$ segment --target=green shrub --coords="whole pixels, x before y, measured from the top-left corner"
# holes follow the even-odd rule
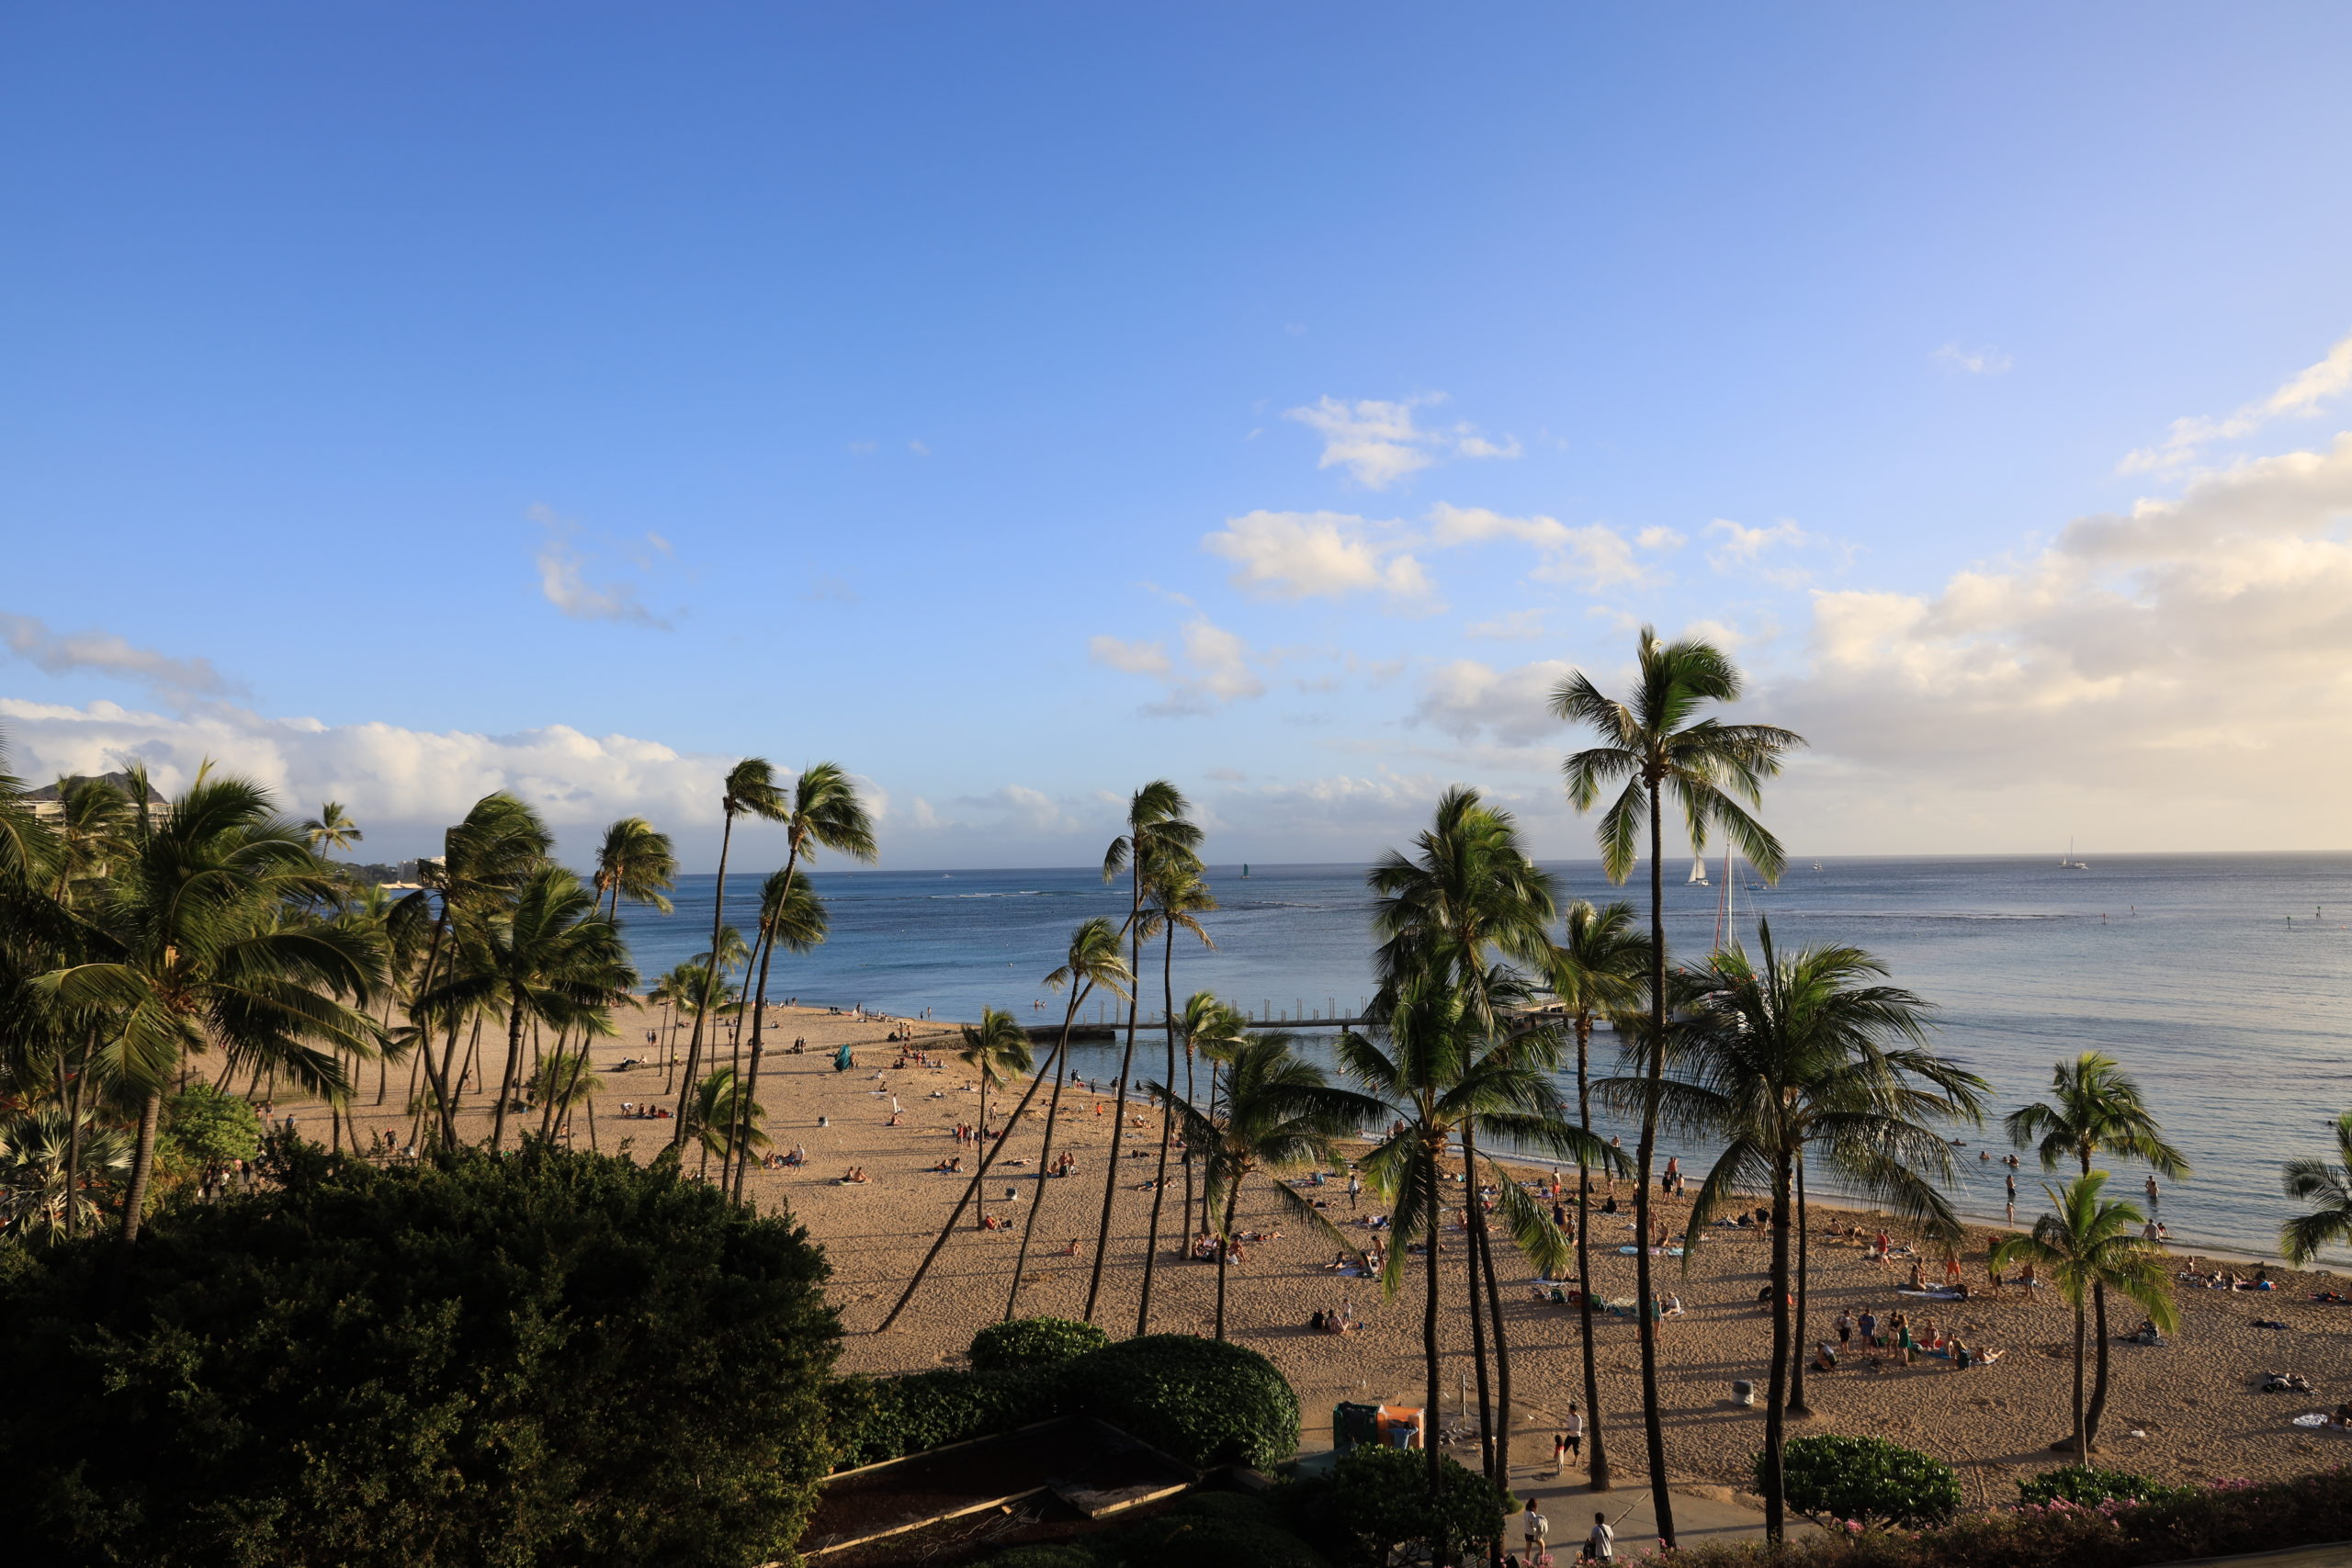
[[[0,1285],[0,1501],[13,1568],[139,1562],[218,1568],[328,1562],[354,1568],[617,1568],[649,1562],[707,1568],[786,1558],[808,1516],[825,1455],[821,1390],[839,1338],[820,1252],[788,1221],[729,1203],[715,1190],[612,1158],[537,1145],[498,1158],[469,1150],[424,1167],[382,1169],[310,1148],[286,1151],[270,1192],[163,1211],[118,1281],[112,1235],[46,1251]]]
[[[2105,1501],[2146,1502],[2181,1495],[2195,1489],[2169,1485],[2135,1473],[2081,1466],[2068,1466],[2052,1470],[2017,1483],[2024,1504],[2046,1504],[2058,1500],[2075,1506],[2094,1507]]]
[[[1929,1456],[1875,1437],[1815,1436],[1792,1439],[1784,1447],[1784,1488],[1789,1507],[1817,1521],[1857,1521],[1866,1528],[1883,1526],[1920,1527],[1949,1522],[1962,1506],[1962,1491],[1954,1470]],[[1765,1455],[1759,1454],[1755,1466],[1761,1486]]]
[[[1394,1547],[1416,1547],[1441,1534],[1449,1545],[1448,1562],[1482,1556],[1482,1544],[1498,1537],[1516,1502],[1510,1494],[1447,1456],[1439,1456],[1439,1492],[1433,1505],[1425,1452],[1363,1445],[1340,1457],[1327,1477],[1294,1483],[1282,1494],[1301,1532],[1333,1559],[1351,1564],[1385,1564]]]
[[[166,1176],[175,1181],[195,1181],[218,1174],[238,1160],[254,1160],[261,1152],[265,1130],[257,1111],[246,1101],[199,1080],[167,1101],[158,1137],[157,1162]]]
[[[969,1350],[971,1369],[980,1371],[1007,1371],[1053,1365],[1106,1348],[1112,1341],[1106,1331],[1091,1324],[1050,1316],[1040,1316],[998,1323],[982,1329],[972,1340]]]
[[[1122,1568],[1329,1568],[1325,1559],[1288,1527],[1284,1512],[1267,1500],[1229,1493],[1193,1493],[1179,1500],[1167,1511],[1119,1531],[1108,1549]]]
[[[1064,1364],[1061,1381],[1065,1406],[1093,1415],[1196,1468],[1233,1462],[1267,1469],[1291,1457],[1298,1448],[1299,1411],[1296,1396],[1273,1363],[1256,1352],[1236,1345],[1187,1336],[1164,1335],[1128,1339]]]

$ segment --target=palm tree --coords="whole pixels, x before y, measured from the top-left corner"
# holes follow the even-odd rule
[[[687,1014],[699,1006],[706,984],[703,966],[690,962],[678,964],[660,977],[649,995],[649,1000],[673,1010],[672,1018],[665,1022],[664,1065],[674,1074],[676,1017]],[[674,1083],[665,1083],[664,1093],[671,1092]]]
[[[2104,1171],[2089,1171],[2076,1177],[2061,1190],[2044,1186],[2054,1211],[2038,1219],[2030,1234],[2007,1236],[1993,1248],[1992,1264],[1998,1269],[2021,1260],[2045,1271],[2074,1311],[2075,1331],[2072,1445],[2077,1464],[2087,1468],[2092,1439],[2085,1404],[2086,1294],[2111,1288],[2141,1306],[2159,1331],[2176,1332],[2178,1322],[2162,1249],[2138,1234],[2144,1218],[2130,1201],[2103,1201]]]
[[[2137,1085],[2112,1057],[2098,1052],[2084,1052],[2072,1063],[2053,1066],[2050,1101],[2025,1106],[2006,1118],[2005,1126],[2017,1148],[2035,1147],[2044,1171],[2055,1170],[2062,1160],[2073,1156],[2081,1173],[2089,1173],[2095,1156],[2106,1152],[2141,1160],[2169,1179],[2184,1179],[2190,1172],[2186,1159],[2163,1137],[2160,1124],[2147,1108]],[[2092,1281],[2097,1371],[2086,1421],[2087,1441],[2094,1446],[2107,1399],[2109,1382],[2109,1333],[2104,1284]]]
[[[718,1156],[724,1168],[739,1140],[747,1148],[767,1147],[771,1140],[762,1128],[765,1110],[752,1100],[746,1087],[729,1066],[718,1066],[696,1084],[688,1102],[688,1135],[695,1139],[707,1156]]]
[[[591,1023],[588,1039],[583,1039],[576,1052],[559,1049],[542,1062],[528,1084],[527,1098],[543,1110],[539,1137],[548,1141],[565,1134],[575,1109],[584,1104],[590,1107],[592,1146],[594,1136],[593,1097],[603,1089],[603,1081],[594,1070],[590,1043],[600,1032],[608,1038],[613,1031],[608,1015],[603,1020],[601,1032]]]
[[[2292,1218],[2281,1226],[2280,1244],[2289,1260],[2300,1266],[2309,1263],[2324,1245],[2352,1238],[2352,1111],[2338,1116],[2333,1126],[2337,1149],[2335,1162],[2314,1157],[2300,1157],[2287,1162],[2282,1172],[2285,1194],[2299,1201],[2321,1200],[2321,1205],[2311,1213]]]
[[[1186,1142],[1203,1155],[1210,1190],[1221,1199],[1215,1338],[1227,1338],[1227,1277],[1241,1188],[1250,1176],[1261,1171],[1281,1175],[1334,1160],[1337,1142],[1385,1110],[1380,1100],[1329,1086],[1322,1069],[1295,1056],[1294,1036],[1272,1032],[1253,1036],[1232,1056],[1222,1113],[1206,1117],[1163,1083],[1148,1083],[1146,1091],[1182,1118]],[[1312,1201],[1285,1182],[1271,1186],[1287,1213],[1343,1248],[1351,1244]]]
[[[756,1095],[763,1054],[762,1021],[768,965],[777,946],[795,953],[804,953],[825,942],[829,933],[829,914],[805,872],[788,867],[771,874],[762,891],[760,984],[754,1008],[749,1073],[742,1102],[748,1108]],[[743,1155],[751,1145],[741,1127],[735,1139],[734,1170],[731,1191],[738,1200],[741,1197],[747,1163]]]
[[[1625,787],[1601,817],[1598,833],[1605,873],[1621,885],[1634,869],[1644,828],[1647,827],[1651,888],[1651,1013],[1647,1036],[1654,1051],[1666,1038],[1668,1008],[1667,950],[1663,922],[1663,796],[1671,795],[1681,810],[1693,851],[1703,851],[1710,830],[1719,827],[1760,874],[1775,882],[1785,861],[1781,844],[1733,798],[1760,805],[1761,781],[1779,773],[1783,753],[1804,743],[1792,731],[1770,726],[1731,725],[1696,716],[1706,703],[1736,701],[1743,685],[1738,671],[1719,649],[1695,638],[1663,644],[1647,626],[1638,639],[1638,687],[1630,704],[1605,697],[1584,672],[1574,672],[1554,691],[1551,705],[1555,716],[1595,729],[1602,744],[1572,754],[1563,764],[1568,796],[1579,811],[1592,808],[1605,787],[1622,780]],[[1644,1411],[1649,1471],[1661,1539],[1668,1549],[1676,1546],[1657,1374],[1656,1325],[1645,1311],[1638,1314]],[[1656,1096],[1645,1100],[1636,1158],[1635,1224],[1646,1237],[1657,1124]],[[1637,1253],[1637,1290],[1645,1303],[1653,1293],[1648,1247]],[[1648,1075],[1654,1086],[1663,1074],[1663,1057],[1653,1056]]]
[[[1925,1049],[1927,1004],[1906,989],[1878,983],[1885,965],[1857,948],[1834,946],[1778,954],[1767,923],[1759,929],[1760,964],[1737,949],[1715,954],[1715,969],[1668,1048],[1678,1071],[1659,1087],[1662,1114],[1678,1127],[1720,1139],[1723,1147],[1692,1207],[1686,1240],[1686,1268],[1707,1226],[1724,1207],[1758,1190],[1770,1194],[1773,1337],[1763,1470],[1768,1538],[1781,1539],[1786,1507],[1781,1469],[1792,1345],[1791,1317],[1792,1196],[1797,1163],[1813,1148],[1851,1190],[1924,1222],[1932,1234],[1956,1235],[1959,1224],[1935,1181],[1953,1175],[1951,1147],[1932,1123],[1980,1117],[1985,1084]],[[1639,1104],[1650,1088],[1645,1078],[1603,1085],[1623,1101]]]
[[[103,779],[66,778],[58,782],[60,816],[53,833],[55,879],[51,897],[62,904],[72,904],[78,885],[105,875],[109,865],[128,853],[137,836],[130,803],[116,786]]]
[[[1016,1309],[1031,1242],[1048,1187],[1053,1145],[1058,1123],[1058,1109],[1067,1076],[1069,1041],[1079,1010],[1087,996],[1099,985],[1122,1000],[1130,998],[1134,975],[1119,953],[1119,932],[1100,917],[1084,922],[1075,931],[1064,964],[1044,978],[1046,988],[1070,992],[1054,1058],[1055,1082],[1047,1108],[1038,1159],[1037,1187],[1025,1219],[1004,1315],[1009,1322]]]
[[[338,802],[327,801],[322,804],[318,816],[305,820],[300,826],[312,852],[323,855],[328,850],[344,851],[364,840],[364,834]]]
[[[704,998],[695,1012],[672,1147],[683,1149],[690,1096],[696,1092],[701,1066],[704,1025],[714,1003],[713,990],[718,983],[724,913],[726,874],[733,825],[740,815],[769,821],[782,820],[786,812],[783,793],[776,784],[771,764],[762,758],[746,758],[731,767],[722,785],[722,843],[715,886],[711,944],[712,961],[707,975]]]
[[[979,1075],[979,1099],[977,1144],[985,1149],[989,1135],[987,1100],[990,1088],[1000,1088],[1029,1071],[1033,1063],[1032,1042],[1009,1011],[985,1007],[979,1025],[962,1025],[963,1046],[956,1055]],[[983,1216],[976,1213],[976,1229],[982,1226]]]
[[[260,787],[239,778],[201,778],[174,802],[170,822],[147,833],[78,919],[89,957],[42,975],[40,988],[66,1009],[107,1014],[109,1034],[101,1052],[105,1069],[141,1106],[121,1233],[126,1250],[136,1244],[152,1173],[162,1098],[187,1059],[217,1042],[232,1054],[272,1064],[314,1091],[332,1094],[346,1089],[334,1052],[366,1055],[375,1049],[376,1025],[341,999],[366,1000],[381,976],[367,945],[328,923],[283,919],[287,908],[323,901],[332,892],[330,876]]]
[[[95,1226],[101,1213],[99,1202],[86,1191],[86,1171],[116,1176],[130,1166],[130,1145],[117,1128],[96,1122],[89,1113],[52,1105],[0,1115],[0,1235],[72,1237],[85,1224]],[[69,1123],[77,1118],[84,1124],[76,1129]]]
[[[1046,1066],[1055,1070],[1057,1102],[1072,1026],[1082,1000],[1098,983],[1124,997],[1120,985],[1130,978],[1119,953],[1119,934],[1107,919],[1096,917],[1073,929],[1064,964],[1045,979],[1053,989],[1069,988],[1070,996],[1054,1050]],[[985,1137],[978,1165],[933,1245],[876,1333],[885,1332],[894,1325],[955,1230],[964,1210],[974,1201],[987,1175],[1045,1082],[1045,1072],[1035,1075],[1008,1121],[1005,1136],[990,1144]],[[1015,1271],[1013,1291],[1016,1297],[1038,1202],[1042,1201],[1054,1120],[1049,1111],[1045,1150],[1040,1153],[1037,1201],[1033,1202]]]
[[[1163,1020],[1166,1046],[1166,1082],[1172,1087],[1175,1079],[1178,1020],[1172,993],[1172,955],[1175,934],[1181,928],[1212,949],[1216,946],[1195,916],[1218,907],[1205,881],[1193,870],[1163,866],[1151,883],[1152,908],[1146,912],[1148,921],[1155,922],[1163,942]],[[1148,1334],[1162,1211],[1168,1186],[1168,1164],[1177,1128],[1174,1109],[1163,1103],[1163,1127],[1149,1220],[1136,1329],[1136,1337]],[[1187,1194],[1182,1215],[1190,1224],[1191,1156],[1188,1149],[1183,1158]],[[1190,1070],[1192,1052],[1187,1036],[1187,1104],[1191,1089]]]
[[[477,800],[463,821],[445,832],[445,852],[438,863],[420,867],[426,887],[406,898],[420,914],[429,900],[435,905],[433,930],[408,1007],[412,1024],[424,1032],[435,1021],[424,1000],[438,985],[457,949],[473,941],[476,931],[508,905],[535,869],[545,863],[553,837],[533,808],[513,795],[494,792]],[[437,1063],[426,1043],[419,1043],[445,1147],[456,1145],[458,1043],[464,1010],[448,1010],[446,1045]]]
[[[1132,795],[1125,831],[1107,847],[1102,869],[1103,882],[1110,885],[1123,869],[1130,872],[1131,908],[1124,930],[1129,943],[1127,968],[1131,976],[1140,972],[1141,945],[1146,937],[1145,899],[1148,886],[1163,877],[1196,877],[1202,866],[1196,852],[1203,837],[1200,828],[1184,818],[1190,804],[1172,783],[1155,779]],[[1139,1009],[1140,985],[1129,987],[1123,1052],[1114,1099],[1115,1118],[1106,1166],[1097,1238],[1082,1317],[1091,1324],[1099,1296],[1119,1173]]]
[[[1634,927],[1633,908],[1620,900],[1601,909],[1579,899],[1566,907],[1563,940],[1547,953],[1543,974],[1570,1024],[1576,1049],[1577,1126],[1589,1138],[1592,1134],[1589,1052],[1596,1021],[1631,1013],[1640,1003],[1642,976],[1648,971],[1648,947]],[[1608,1491],[1613,1483],[1603,1431],[1593,1326],[1593,1292],[1581,1288],[1579,1307],[1589,1450],[1588,1473],[1593,1490]],[[1589,1234],[1590,1163],[1579,1157],[1575,1262],[1580,1288],[1590,1280]]]
[[[1417,835],[1414,856],[1389,851],[1366,877],[1375,895],[1374,931],[1383,940],[1375,959],[1382,984],[1372,1011],[1381,1017],[1406,979],[1458,990],[1474,1040],[1502,1054],[1556,1049],[1551,1035],[1516,1037],[1503,1027],[1501,1006],[1526,1000],[1526,988],[1519,975],[1494,965],[1499,956],[1538,964],[1550,954],[1546,929],[1556,909],[1554,882],[1526,856],[1510,814],[1486,806],[1476,791],[1455,786],[1442,796],[1430,829]],[[1467,1203],[1467,1283],[1486,1473],[1507,1483],[1511,1403],[1509,1347],[1482,1203]],[[1477,1119],[1473,1115],[1461,1125],[1465,1180],[1476,1184]],[[1489,1383],[1485,1341],[1490,1332],[1495,1342],[1495,1380]],[[1542,1100],[1544,1116],[1552,1114],[1548,1092]]]
[[[1186,1053],[1186,1101],[1195,1104],[1193,1063],[1195,1056],[1207,1061],[1211,1068],[1207,1107],[1213,1111],[1219,1102],[1221,1068],[1246,1041],[1249,1032],[1248,1021],[1243,1011],[1205,990],[1190,996],[1182,1010],[1182,1031]],[[1187,1145],[1182,1155],[1186,1184],[1185,1215],[1187,1227],[1192,1225],[1193,1154]],[[1198,1228],[1204,1235],[1213,1229],[1213,1221],[1204,1185]]]
[[[492,1122],[491,1149],[502,1149],[507,1114],[519,1089],[525,1024],[537,1021],[562,1030],[588,1027],[626,997],[635,979],[616,927],[597,912],[596,897],[568,870],[543,864],[526,881],[512,909],[483,924],[468,968],[450,976],[427,1005],[450,1010],[502,1006],[506,1015],[506,1051]]]
[[[665,916],[673,912],[668,895],[674,887],[677,865],[672,840],[639,816],[620,818],[607,828],[598,852],[593,885],[608,919],[618,921],[618,904],[624,897],[633,903],[650,906]]]
[[[812,863],[820,848],[845,854],[863,863],[873,863],[877,854],[871,819],[850,775],[835,762],[819,761],[801,770],[779,817],[786,831],[787,855],[784,867],[763,888],[758,981],[752,992],[752,1083],[755,1089],[760,1062],[769,965],[779,939],[791,952],[805,953],[825,939],[825,915],[821,905],[798,866],[805,860]],[[739,1156],[734,1191],[741,1196],[741,1163]]]
[[[1530,1043],[1500,1043],[1474,1018],[1468,988],[1418,976],[1398,981],[1372,1032],[1348,1032],[1339,1040],[1339,1058],[1349,1076],[1373,1097],[1393,1129],[1359,1161],[1368,1179],[1391,1206],[1390,1238],[1383,1266],[1384,1288],[1393,1294],[1401,1286],[1408,1245],[1419,1238],[1427,1247],[1423,1337],[1429,1419],[1434,1424],[1438,1408],[1440,1255],[1446,1207],[1444,1163],[1456,1140],[1465,1146],[1464,1202],[1475,1225],[1482,1220],[1481,1186],[1495,1186],[1498,1215],[1510,1238],[1547,1271],[1566,1262],[1566,1246],[1540,1207],[1493,1156],[1474,1153],[1480,1132],[1544,1153],[1614,1166],[1622,1157],[1557,1116],[1548,1059]],[[1487,994],[1508,1000],[1499,976],[1487,977]],[[1439,1484],[1432,1444],[1430,1485]]]

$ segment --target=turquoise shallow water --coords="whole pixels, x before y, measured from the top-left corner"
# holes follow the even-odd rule
[[[2100,857],[2087,872],[2060,870],[2056,857],[1798,861],[1773,890],[1741,875],[1740,925],[1764,913],[1782,946],[1848,941],[1879,954],[1903,983],[1938,1005],[1939,1048],[1993,1082],[1996,1115],[2041,1094],[2052,1061],[2093,1047],[2113,1053],[2135,1074],[2196,1174],[2164,1194],[2160,1212],[2177,1240],[2263,1250],[2290,1208],[2277,1183],[2280,1159],[2329,1151],[2328,1123],[2352,1097],[2352,854]],[[993,1004],[1028,1020],[1058,1019],[1060,1002],[1040,984],[1079,919],[1125,914],[1125,895],[1086,870],[820,873],[834,934],[816,953],[779,959],[770,996],[965,1019]],[[1359,866],[1212,866],[1220,909],[1203,918],[1216,948],[1179,945],[1174,994],[1210,988],[1256,1013],[1352,1013],[1370,989],[1369,904]],[[714,878],[685,878],[673,918],[629,914],[627,935],[649,976],[707,947]],[[1953,1134],[1968,1141],[1955,1197],[1970,1213],[1999,1216],[2006,1145],[1994,1127]],[[1669,881],[1668,941],[1679,953],[1702,953],[1713,937],[1717,892]],[[1553,865],[1571,897],[1617,897],[1590,863]],[[757,876],[730,878],[729,915],[747,925]],[[1115,1051],[1091,1046],[1075,1054],[1088,1076],[1115,1074]],[[2030,1169],[2020,1173],[2020,1218],[2041,1201]],[[2118,1184],[2137,1198],[2142,1171],[2118,1172]],[[1147,1004],[1159,1003],[1157,963],[1147,975]]]

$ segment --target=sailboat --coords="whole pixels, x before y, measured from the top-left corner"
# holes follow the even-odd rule
[[[1703,859],[1695,856],[1690,874],[1686,880],[1687,885],[1704,886],[1712,886],[1708,877]]]
[[[2073,840],[2070,839],[2066,854],[2059,863],[2060,868],[2079,871],[2086,871],[2090,869],[2086,862],[2078,861],[2074,858]]]

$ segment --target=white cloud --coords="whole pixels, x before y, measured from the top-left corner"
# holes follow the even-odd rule
[[[1820,542],[1792,523],[1785,520],[1764,528],[1751,528],[1724,518],[1709,522],[1705,533],[1722,541],[1707,552],[1708,564],[1718,573],[1738,572],[1760,577],[1783,587],[1798,587],[1811,581],[1811,573],[1792,569],[1759,570],[1759,562],[1769,552],[1784,548],[1802,548]]]
[[[1325,512],[1301,513],[1258,511],[1228,520],[1226,528],[1204,536],[1204,548],[1234,563],[1233,585],[1259,596],[1283,599],[1340,597],[1354,592],[1379,592],[1396,604],[1420,606],[1434,592],[1419,562],[1406,550],[1410,536],[1396,523],[1372,523],[1359,516]]]
[[[1096,635],[1089,640],[1089,658],[1092,663],[1132,673],[1165,675],[1172,667],[1165,645],[1159,642],[1131,641],[1108,635]]]
[[[1686,536],[1673,528],[1663,525],[1652,525],[1642,528],[1635,536],[1635,542],[1641,548],[1652,550],[1665,550],[1679,549],[1687,543]]]
[[[96,673],[129,680],[168,700],[224,694],[238,688],[205,660],[175,657],[134,645],[119,636],[96,629],[75,633],[58,633],[37,617],[0,613],[0,647],[51,674]]]
[[[1500,614],[1481,621],[1471,623],[1463,629],[1467,637],[1502,641],[1538,640],[1545,635],[1547,611],[1542,608],[1523,608]]]
[[[2223,418],[2187,417],[2174,421],[2165,441],[2157,446],[2138,449],[2126,456],[2119,466],[2119,472],[2176,473],[2191,464],[2203,447],[2218,442],[2240,439],[2278,418],[2306,416],[2318,412],[2321,405],[2352,387],[2352,334],[2337,342],[2324,357],[2299,372],[2265,399],[2246,404]]]
[[[1516,458],[1522,451],[1516,437],[1490,440],[1466,423],[1442,429],[1424,429],[1417,423],[1415,410],[1443,401],[1443,394],[1430,394],[1395,401],[1363,400],[1350,403],[1325,395],[1313,404],[1284,411],[1283,417],[1308,425],[1325,438],[1317,468],[1343,468],[1365,488],[1382,489],[1447,457],[1480,459]]]
[[[1531,575],[1538,580],[1568,583],[1591,592],[1647,582],[1651,575],[1634,555],[1634,543],[1614,529],[1600,524],[1571,527],[1549,516],[1510,517],[1484,508],[1464,508],[1440,502],[1430,513],[1432,545],[1444,548],[1505,538],[1531,546],[1539,552],[1540,561]]]
[[[1250,666],[1250,649],[1241,637],[1202,618],[1187,624],[1182,632],[1183,648],[1201,690],[1222,701],[1261,695],[1266,688]]]
[[[1965,350],[1955,343],[1946,343],[1931,355],[1931,360],[1942,367],[1959,373],[1973,375],[2001,375],[2013,367],[2013,357],[2006,352],[1988,346]]]
[[[1567,732],[1547,709],[1553,689],[1576,668],[1566,660],[1547,660],[1499,670],[1478,660],[1460,660],[1441,666],[1423,676],[1421,693],[1413,710],[1413,721],[1437,729],[1466,744],[1487,734],[1505,746],[1530,746],[1548,739],[1561,741]]]
[[[585,576],[587,563],[578,546],[582,531],[577,523],[561,517],[545,504],[533,504],[525,515],[543,527],[542,542],[536,557],[543,597],[570,618],[592,621],[620,621],[667,629],[669,622],[653,615],[639,601],[636,585],[621,580],[594,585]],[[668,540],[650,532],[641,538],[653,552],[665,558],[672,553]],[[651,557],[632,550],[639,570],[648,570],[654,564]]]

